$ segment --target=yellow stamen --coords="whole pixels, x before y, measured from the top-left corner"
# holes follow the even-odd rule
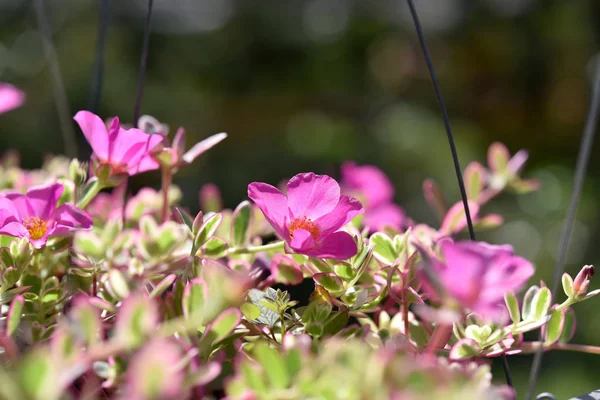
[[[315,241],[319,237],[320,233],[318,228],[311,219],[305,217],[297,218],[292,221],[288,226],[288,228],[290,233],[290,237],[293,238],[293,232],[298,229],[303,229],[309,232]]]
[[[31,239],[36,240],[41,238],[45,235],[48,228],[46,221],[38,217],[28,217],[23,220],[23,225],[28,231],[30,235]]]

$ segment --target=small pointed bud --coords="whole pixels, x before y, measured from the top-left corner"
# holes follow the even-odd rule
[[[69,165],[68,174],[68,178],[72,181],[77,185],[81,185],[86,181],[87,177],[87,166],[83,163],[76,159],[73,159]]]
[[[580,295],[585,294],[589,285],[589,278],[594,275],[594,269],[592,265],[585,265],[582,269],[577,275],[574,281],[573,286],[575,293]]]

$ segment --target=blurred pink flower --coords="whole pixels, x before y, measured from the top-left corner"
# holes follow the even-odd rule
[[[25,94],[20,90],[10,84],[0,82],[0,114],[7,112],[19,107],[24,103],[25,99]]]
[[[362,205],[357,199],[341,194],[339,185],[335,180],[328,176],[311,173],[303,173],[295,176],[287,183],[287,197],[276,188],[268,184],[255,182],[248,186],[248,195],[257,205],[261,210],[278,235],[297,253],[315,257],[344,260],[354,256],[357,251],[357,247],[351,235],[346,232],[338,230],[348,223],[357,215],[364,211]]]
[[[93,151],[96,158],[100,165],[108,165],[112,168],[111,175],[127,174],[132,175],[159,168],[159,164],[150,156],[150,152],[163,141],[163,137],[159,135],[149,135],[138,129],[133,128],[127,130],[122,128],[118,117],[113,118],[111,125],[108,129],[100,117],[88,111],[79,111],[74,118],[82,130]]]
[[[373,231],[381,230],[387,227],[399,230],[403,228],[407,223],[407,219],[405,214],[401,207],[393,203],[394,189],[388,177],[377,167],[370,165],[366,165],[360,166],[353,162],[346,162],[341,166],[342,184],[344,192],[364,199],[365,207],[365,214],[364,225]]]
[[[445,239],[440,245],[441,253],[445,261],[432,260],[433,271],[444,290],[464,307],[469,309],[485,318],[496,320],[503,318],[506,313],[504,298],[505,293],[518,291],[534,273],[534,267],[528,260],[514,255],[512,247],[508,245],[492,245],[482,242],[474,242],[470,241],[454,242]]]
[[[190,150],[186,151],[185,129],[179,128],[176,133],[172,143],[170,147],[165,147],[156,151],[152,152],[153,157],[164,167],[169,168],[176,171],[185,166],[189,165],[198,157],[228,137],[226,133],[219,133],[211,136],[195,144]]]
[[[63,192],[64,188],[61,184],[56,183],[50,185],[31,187],[25,195],[18,193],[7,193],[0,197],[0,234],[16,237],[27,237],[36,249],[43,247],[49,237],[65,235],[77,229],[90,229],[92,225],[92,219],[87,213],[68,203],[63,204],[56,208],[56,204]]]

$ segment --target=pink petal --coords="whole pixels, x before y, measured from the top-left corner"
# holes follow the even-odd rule
[[[197,157],[225,139],[228,135],[225,133],[219,133],[205,139],[200,142],[196,144],[188,151],[183,155],[183,161],[189,164],[193,162]]]
[[[109,144],[108,133],[104,121],[96,115],[87,111],[80,111],[75,115],[74,119],[79,125],[86,139],[97,157],[103,160],[107,160],[109,152]]]
[[[288,210],[286,197],[276,188],[268,184],[264,183],[255,182],[248,185],[248,197],[256,203],[276,232],[281,238],[286,238],[285,216]]]
[[[47,219],[54,209],[59,199],[63,192],[64,188],[61,184],[55,183],[53,184],[32,187],[28,190],[26,195],[15,193],[10,193],[5,196],[11,200],[12,200],[19,214],[22,219],[27,217],[34,216],[39,217],[43,219]]]
[[[69,203],[65,203],[60,206],[54,211],[50,217],[50,219],[56,222],[56,226],[51,235],[63,235],[78,229],[86,230],[91,229],[93,222],[92,218],[84,211]]]
[[[393,229],[400,230],[406,225],[407,219],[403,209],[399,206],[393,203],[384,204],[371,209],[368,209],[365,215],[364,225],[372,231],[378,231],[388,227]]]
[[[482,285],[482,281],[481,277],[484,275],[487,264],[486,259],[479,254],[460,247],[449,241],[445,241],[440,245],[442,254],[446,262],[446,268],[441,271],[440,276],[440,280],[446,291],[450,293],[466,307],[471,306],[479,294]]]
[[[320,234],[324,236],[331,234],[344,226],[352,220],[356,216],[364,212],[362,205],[357,199],[343,195],[342,194],[336,207],[329,213],[319,218],[315,221],[315,225],[319,228]]]
[[[296,252],[302,254],[306,254],[315,248],[315,241],[311,234],[307,230],[303,229],[296,229],[291,236],[290,247]]]
[[[133,165],[129,170],[129,175],[132,175],[158,169],[160,166],[158,162],[150,156],[148,155],[142,158],[137,165]]]
[[[355,242],[351,235],[346,232],[340,231],[324,237],[319,244],[319,248],[307,255],[322,258],[328,258],[340,260],[345,260],[357,254],[357,247]]]
[[[178,154],[182,154],[185,152],[186,144],[186,136],[184,128],[180,127],[177,131],[173,140],[171,148],[172,147],[177,153]]]
[[[25,237],[29,238],[29,234],[27,230],[21,223],[15,222],[10,222],[0,227],[0,234],[6,235],[14,237]]]
[[[9,199],[3,196],[0,196],[0,226],[3,226],[8,223],[13,222],[19,222],[21,218],[13,202]]]
[[[527,150],[520,150],[508,161],[507,168],[510,172],[516,175],[522,170],[529,156]]]
[[[342,181],[344,186],[348,187],[349,189],[360,193],[366,198],[366,202],[365,206],[368,208],[392,201],[394,194],[394,189],[388,177],[378,168],[372,165],[359,166],[353,162],[346,162],[341,167]]]
[[[19,107],[24,103],[25,99],[25,95],[22,91],[11,85],[7,83],[0,83],[0,114],[1,114]]]
[[[317,175],[313,173],[303,173],[295,176],[287,183],[288,207],[294,217],[300,217],[304,216],[314,220],[332,211],[336,206],[340,199],[340,188],[338,183],[331,177],[324,175]]]

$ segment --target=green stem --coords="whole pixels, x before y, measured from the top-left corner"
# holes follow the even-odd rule
[[[555,350],[572,351],[590,354],[600,355],[600,347],[596,346],[577,344],[564,343],[544,344],[541,342],[526,342],[521,344],[518,348],[520,348],[524,354],[528,354],[535,353],[542,345],[544,350]]]
[[[171,169],[167,167],[162,167],[162,195],[163,199],[161,214],[161,221],[166,222],[168,217],[169,205],[168,193],[171,185],[172,179],[172,173]]]
[[[237,247],[231,248],[227,250],[227,255],[250,254],[254,254],[267,251],[283,249],[285,244],[284,240],[283,241],[275,242],[264,245],[259,246]]]
[[[96,180],[88,190],[85,194],[83,198],[77,203],[77,207],[81,209],[84,209],[96,196],[103,189],[108,186],[103,185],[100,181],[101,180]]]

